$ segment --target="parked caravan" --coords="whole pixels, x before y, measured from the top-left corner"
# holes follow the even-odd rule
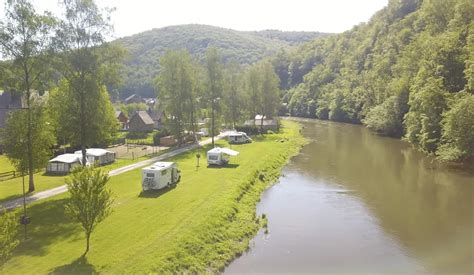
[[[78,166],[82,166],[82,155],[76,154],[62,154],[50,160],[46,168],[46,173],[49,174],[58,174],[60,175],[67,174],[72,171],[72,169]]]
[[[90,149],[86,149],[86,151],[87,161],[92,164],[99,165],[104,165],[115,162],[115,152],[114,152],[99,148],[88,148]],[[75,154],[82,155],[82,151],[80,150],[75,152]]]
[[[239,144],[248,143],[252,142],[252,139],[244,132],[233,132],[228,135],[228,142],[231,144]]]
[[[144,191],[151,190],[158,190],[167,187],[169,187],[179,182],[181,175],[176,163],[172,162],[157,162],[152,165],[142,169],[142,188]]]
[[[232,156],[236,156],[240,153],[239,152],[226,148],[215,147],[207,152],[207,161],[208,165],[226,165],[229,161],[229,157]]]

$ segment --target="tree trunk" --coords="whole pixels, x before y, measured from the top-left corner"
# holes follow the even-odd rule
[[[80,131],[81,131],[80,135],[80,139],[82,156],[82,166],[86,168],[87,160],[86,150],[85,137],[85,127],[86,129],[85,122],[86,124],[85,117],[85,98],[84,91],[83,88],[80,92]],[[81,79],[81,86],[85,86],[84,83],[83,79]]]
[[[263,126],[264,116],[262,113],[261,121],[260,130],[261,134],[263,134]]]
[[[28,192],[32,192],[35,190],[34,181],[34,169],[33,165],[32,140],[31,109],[31,95],[29,79],[29,73],[27,68],[26,67],[24,68],[25,72],[26,95],[27,109],[27,145],[28,163],[29,185]]]
[[[215,107],[214,109],[214,98],[213,101],[211,105],[211,134],[212,143],[212,147],[213,149],[215,145],[214,140],[214,111]]]
[[[90,234],[86,234],[86,249],[84,253],[85,256],[88,252],[90,247]]]

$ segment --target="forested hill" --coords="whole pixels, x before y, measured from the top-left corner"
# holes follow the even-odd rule
[[[452,160],[474,157],[474,0],[391,0],[387,7],[375,14],[368,23],[359,25],[344,33],[309,42],[290,54],[279,54],[274,61],[275,68],[281,79],[281,88],[288,89],[283,99],[288,105],[288,110],[292,115],[364,124],[375,130],[388,135],[403,137],[424,151],[436,154],[439,158]]]
[[[178,25],[155,29],[116,40],[127,49],[129,55],[125,62],[126,68],[125,78],[123,82],[125,86],[121,88],[120,93],[121,97],[134,93],[150,96],[154,94],[153,87],[153,79],[157,76],[159,69],[159,59],[167,49],[187,49],[198,61],[203,61],[206,49],[210,46],[217,47],[225,62],[235,60],[241,64],[251,64],[267,56],[273,55],[281,49],[306,42],[315,38],[327,34],[315,32],[284,32],[271,30],[258,32],[246,32],[204,25],[190,24],[192,25]]]

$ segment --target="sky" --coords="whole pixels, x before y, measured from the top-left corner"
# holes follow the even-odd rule
[[[336,33],[345,31],[362,22],[367,22],[374,13],[387,5],[388,0],[257,0],[143,0],[95,0],[100,7],[115,7],[116,11],[112,15],[112,21],[115,29],[114,38],[127,36],[155,28],[183,24],[201,24],[217,26],[237,30],[250,31],[255,30],[274,29],[286,31],[314,31]],[[32,0],[39,11],[48,10],[56,14],[60,13],[58,6],[58,0]],[[4,13],[4,0],[0,0],[0,18]]]

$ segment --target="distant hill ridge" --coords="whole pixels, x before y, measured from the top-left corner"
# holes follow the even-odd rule
[[[203,62],[206,50],[210,45],[218,48],[225,62],[234,60],[241,64],[251,64],[267,56],[273,55],[282,49],[286,49],[312,40],[316,38],[329,35],[327,33],[313,32],[288,32],[275,30],[253,31],[239,31],[207,25],[190,24],[171,26],[154,29],[130,36],[118,39],[114,42],[120,43],[129,51],[129,57],[125,62],[126,67],[125,86],[119,92],[122,98],[134,93],[146,96],[153,96],[153,80],[159,72],[159,57],[168,49],[186,49],[198,60]]]

